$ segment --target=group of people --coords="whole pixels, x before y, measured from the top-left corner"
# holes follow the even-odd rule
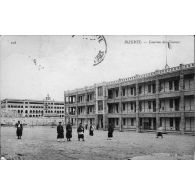
[[[57,141],[61,141],[62,139],[64,142],[64,130],[62,125],[60,121],[59,124],[57,127]],[[84,128],[82,124],[83,123],[80,123],[77,129],[78,139],[79,142],[81,138],[84,142],[85,141],[84,136]],[[66,126],[66,135],[67,141],[71,141],[72,135],[72,126],[70,122],[68,122],[68,124]],[[95,129],[93,124],[90,124],[89,131],[89,135],[92,136],[94,135],[94,131]],[[87,130],[86,126],[85,127]]]
[[[57,141],[59,141],[63,140],[64,142],[64,129],[60,121],[59,124],[57,127]],[[72,127],[70,123],[70,121],[66,126],[66,137],[67,141],[71,141],[72,135]]]
[[[64,141],[64,127],[62,126],[62,122],[59,122],[59,125],[57,127],[57,141]],[[83,123],[80,123],[77,129],[78,139],[79,142],[81,138],[84,142],[85,141],[84,136],[84,128],[82,124]],[[18,139],[21,139],[23,130],[23,125],[18,121],[15,126],[16,126],[16,134]],[[72,135],[72,126],[70,122],[68,122],[68,124],[66,126],[66,137],[67,141],[71,141]],[[109,124],[108,127],[108,139],[110,139],[114,136],[113,135],[114,128],[112,124]],[[95,126],[92,124],[90,124],[89,129],[89,135],[92,136],[94,135]],[[87,129],[87,126],[85,126],[85,129]]]

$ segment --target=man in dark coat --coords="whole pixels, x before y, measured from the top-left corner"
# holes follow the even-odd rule
[[[110,123],[108,126],[108,139],[111,139],[113,137],[113,133],[114,129],[113,125]]]
[[[90,124],[89,131],[89,135],[92,136],[94,135],[94,129],[95,129],[93,124]]]
[[[16,132],[16,136],[17,134],[18,139],[21,139],[22,135],[23,127],[22,123],[21,125],[19,120],[17,124],[16,122],[16,125],[15,125],[17,129]]]
[[[72,127],[69,121],[68,124],[66,126],[66,135],[67,141],[72,141],[70,140],[72,137]]]
[[[84,126],[83,128],[82,123],[80,123],[78,129],[77,127],[78,139],[80,142],[80,139],[83,139],[84,142]]]
[[[57,127],[57,141],[61,141],[60,140],[64,141],[64,129],[62,125],[61,126],[61,122],[59,122],[59,125]]]

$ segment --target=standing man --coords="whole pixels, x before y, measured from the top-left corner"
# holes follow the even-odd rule
[[[61,126],[61,122],[59,122],[59,125],[57,127],[57,139],[58,143],[60,140],[64,141],[64,129],[62,125]]]
[[[108,139],[111,139],[113,137],[113,133],[114,129],[113,125],[110,123],[108,126]]]
[[[85,125],[85,129],[87,130],[88,126],[87,122]]]
[[[17,129],[16,132],[16,136],[17,134],[18,139],[21,139],[22,135],[23,127],[22,123],[21,125],[19,120],[17,124],[16,122],[16,125],[15,125]]]
[[[89,130],[89,135],[92,136],[94,135],[94,129],[95,129],[93,124],[91,122]]]
[[[72,127],[69,121],[68,124],[66,126],[66,135],[67,141],[72,141],[70,140],[72,137]]]
[[[80,123],[78,129],[77,128],[78,137],[78,141],[80,141],[80,139],[84,139],[82,140],[85,141],[84,138],[84,126],[83,128],[82,123]]]

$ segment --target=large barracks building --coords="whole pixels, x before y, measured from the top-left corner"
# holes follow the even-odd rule
[[[76,126],[81,122],[84,124],[94,123],[98,129],[106,129],[109,123],[113,124],[115,129],[122,131],[127,130],[139,132],[148,131],[155,131],[160,126],[164,127],[166,132],[172,132],[184,134],[187,133],[195,134],[195,66],[192,62],[191,64],[187,64],[155,71],[150,73],[144,74],[109,82],[105,82],[88,87],[64,92],[65,122],[71,121]]]
[[[5,99],[1,101],[1,114],[5,117],[29,117],[33,118],[46,117],[53,117],[64,118],[64,102],[62,101],[55,101],[51,99],[49,95],[47,95],[47,97],[43,100],[39,100],[19,99]]]

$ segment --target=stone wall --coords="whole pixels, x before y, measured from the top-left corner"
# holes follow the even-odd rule
[[[43,117],[33,118],[17,117],[1,117],[1,124],[4,125],[12,126],[14,125],[19,121],[23,124],[30,126],[54,126],[58,124],[59,122],[63,122],[61,123],[64,124],[64,119],[62,118],[49,118]]]

